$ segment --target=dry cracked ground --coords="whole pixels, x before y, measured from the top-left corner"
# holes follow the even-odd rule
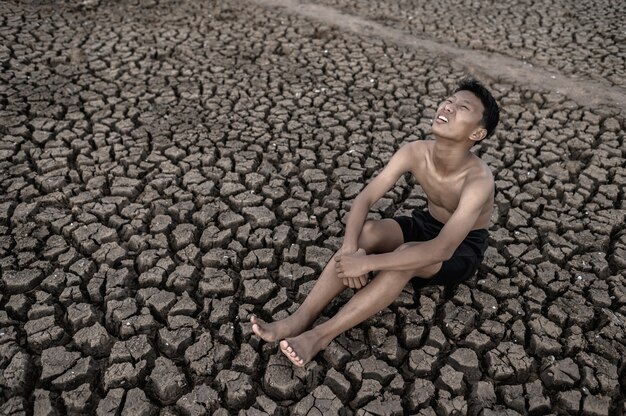
[[[626,236],[624,112],[610,105],[591,108],[562,94],[479,74],[494,91],[503,110],[498,134],[475,148],[495,172],[497,192],[489,250],[477,276],[455,288],[431,287],[416,293],[409,287],[389,308],[338,338],[305,369],[293,369],[274,346],[253,337],[247,319],[251,312],[271,321],[290,314],[309,292],[319,271],[341,243],[345,216],[354,197],[403,143],[427,138],[435,106],[470,69],[436,55],[298,16],[298,10],[240,1],[87,1],[80,2],[0,1],[0,415],[266,415],[309,414],[530,415],[563,414],[600,416],[625,413]],[[446,41],[461,47],[476,47],[505,33],[510,41],[492,44],[502,53],[523,58],[521,49],[553,69],[623,89],[624,35],[613,30],[604,7],[588,7],[580,20],[591,23],[564,46],[548,39],[573,20],[577,10],[541,14],[536,30],[522,30],[525,22],[536,20],[526,7],[489,9],[502,18],[484,40],[463,41],[474,36],[468,27]],[[407,175],[372,209],[372,217],[389,216],[426,205],[423,195]],[[442,29],[410,24],[410,15],[426,19],[431,6],[407,1],[387,5],[373,0],[359,3],[360,8],[380,10],[408,33]],[[372,18],[346,1],[324,2],[328,6]],[[350,297],[349,292],[328,307],[321,320],[329,317]],[[451,7],[445,18],[453,21],[467,15],[467,8]],[[613,2],[619,20],[624,3]]]

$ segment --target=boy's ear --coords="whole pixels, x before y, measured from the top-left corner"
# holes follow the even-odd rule
[[[485,138],[487,134],[487,130],[484,128],[478,128],[470,135],[469,139],[476,142],[480,141]]]

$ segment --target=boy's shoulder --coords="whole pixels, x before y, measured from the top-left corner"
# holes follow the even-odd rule
[[[409,142],[407,145],[413,148],[427,148],[433,146],[435,141],[434,140],[424,139],[420,139]]]
[[[494,183],[495,181],[491,170],[486,162],[474,153],[471,162],[471,166],[469,171],[472,179]]]
[[[423,155],[427,150],[431,149],[434,143],[434,140],[417,140],[406,143],[402,146],[400,150],[404,150],[408,152],[417,152],[417,154]]]

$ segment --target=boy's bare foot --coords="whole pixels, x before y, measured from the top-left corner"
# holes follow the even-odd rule
[[[305,330],[309,323],[299,319],[293,315],[281,320],[271,323],[267,323],[253,315],[249,318],[252,325],[252,329],[255,334],[267,342],[274,342],[289,337],[300,335]]]
[[[324,341],[313,331],[307,331],[296,337],[282,340],[279,345],[281,350],[290,361],[295,365],[299,367],[303,367],[321,350],[326,347],[328,343]]]

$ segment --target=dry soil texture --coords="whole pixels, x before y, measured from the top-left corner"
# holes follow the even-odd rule
[[[269,320],[283,318],[302,302],[328,258],[340,246],[345,217],[353,198],[404,142],[426,139],[436,105],[472,67],[455,59],[324,21],[338,10],[325,4],[326,15],[304,17],[296,7],[275,7],[264,1],[170,1],[0,2],[0,415],[204,415],[371,414],[470,415],[619,414],[624,412],[626,283],[625,122],[621,107],[588,106],[560,91],[548,91],[483,72],[476,74],[492,88],[503,110],[499,131],[475,149],[495,172],[497,192],[489,249],[477,276],[455,288],[431,287],[416,293],[409,287],[389,308],[338,338],[305,369],[293,369],[274,346],[254,337],[247,320],[251,312]],[[430,4],[367,1],[329,5],[416,37],[434,24],[431,36],[457,48],[478,48],[538,62],[566,77],[575,73],[582,84],[590,78],[623,93],[624,35],[614,29],[613,15],[598,14],[606,25],[572,9],[547,13],[530,9],[544,4],[481,6],[480,20],[499,13],[488,42],[472,43],[472,27],[463,25],[448,39],[445,24],[429,18]],[[373,219],[425,206],[424,196],[407,175],[371,210]],[[467,16],[468,10],[444,1],[436,10],[452,23]],[[568,33],[578,57],[551,40],[560,33]],[[322,314],[330,318],[349,296],[348,291]],[[557,29],[582,24],[586,31]]]

